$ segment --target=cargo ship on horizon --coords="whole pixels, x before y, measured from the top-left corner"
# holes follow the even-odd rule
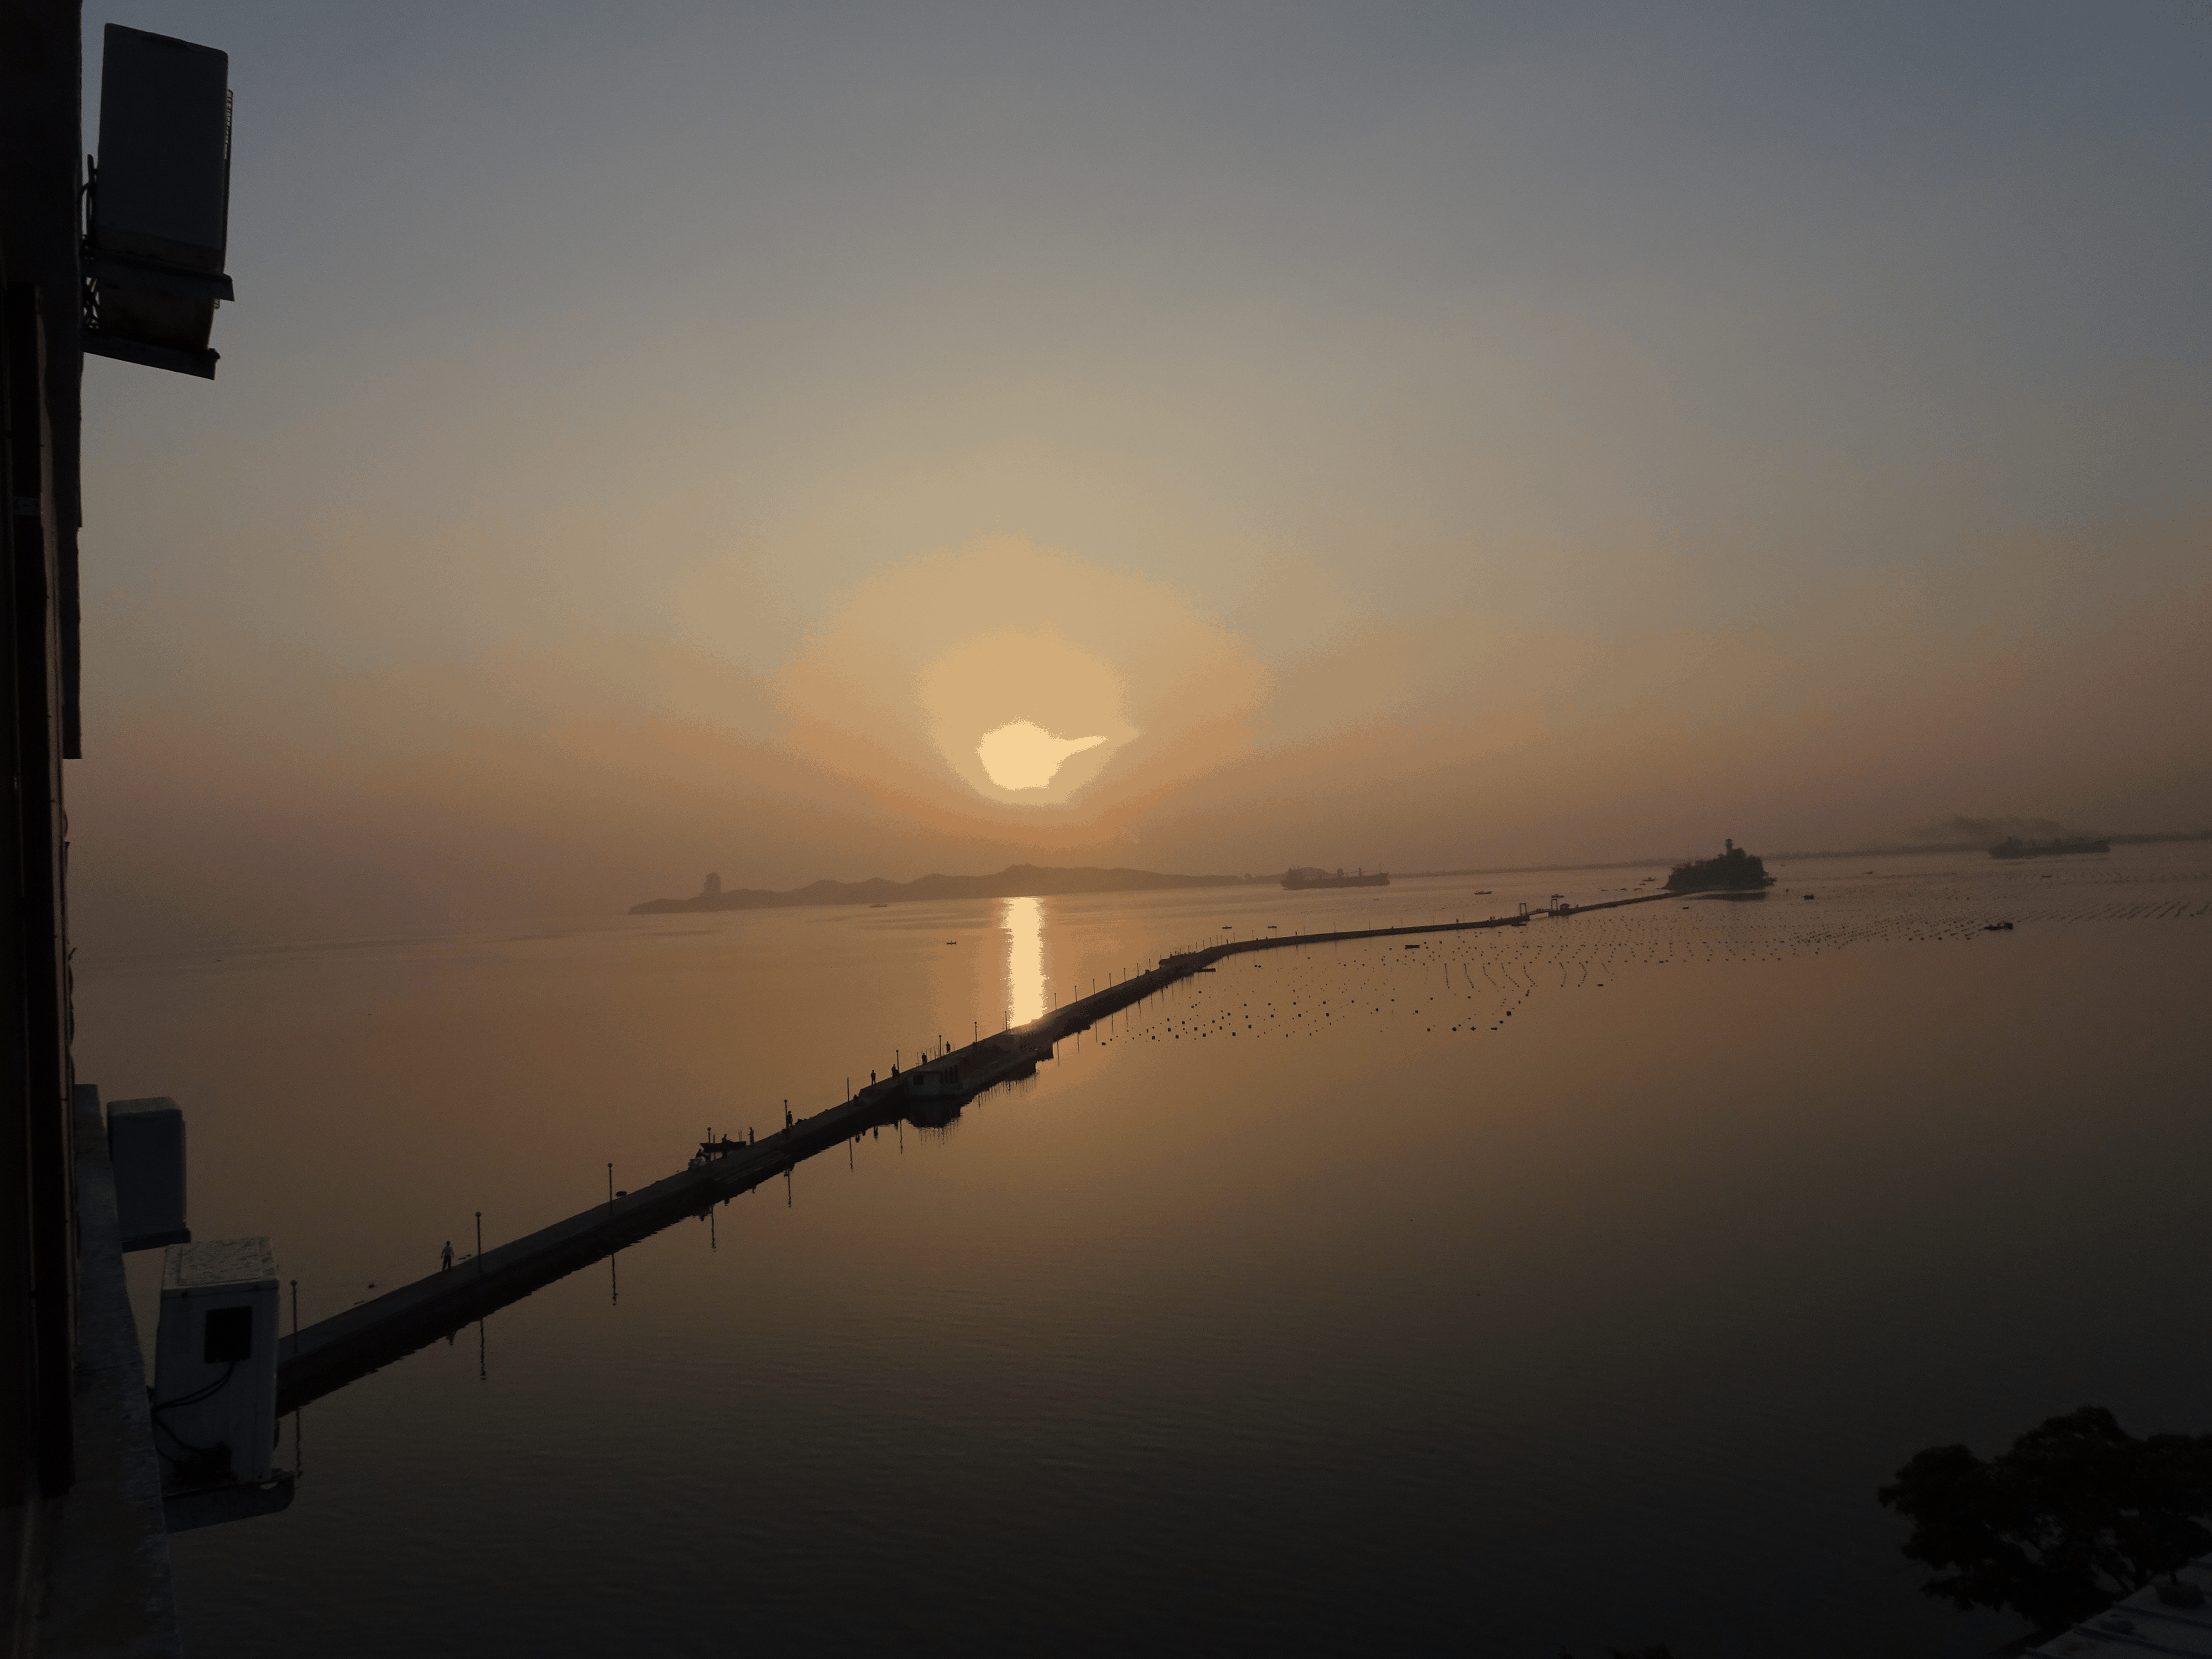
[[[1363,870],[1348,876],[1340,868],[1333,874],[1316,867],[1294,867],[1287,871],[1280,885],[1292,890],[1316,889],[1386,886],[1390,884],[1388,872],[1366,873]]]
[[[1727,840],[1723,854],[1708,860],[1693,860],[1674,867],[1662,891],[1676,894],[1698,892],[1762,893],[1778,880],[1765,871],[1763,860]]]
[[[2062,837],[2045,842],[2027,842],[2015,836],[1989,848],[1990,855],[2001,860],[2037,857],[2109,854],[2112,844],[2109,839],[2082,836]]]

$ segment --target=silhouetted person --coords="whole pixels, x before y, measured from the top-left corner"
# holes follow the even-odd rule
[[[786,1127],[787,1130],[793,1127],[793,1120],[787,1098],[785,1103],[786,1111]]]
[[[454,1259],[453,1247],[449,1240],[443,1246],[441,1253],[441,1271],[450,1271]]]

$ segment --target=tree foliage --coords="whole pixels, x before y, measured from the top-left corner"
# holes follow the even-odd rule
[[[2201,1518],[2212,1512],[2212,1436],[2155,1435],[2141,1440],[2124,1431],[2111,1411],[2086,1407],[2050,1419],[2020,1437],[2006,1453],[1985,1462],[1962,1444],[1933,1448],[1916,1455],[1876,1496],[1914,1523],[1903,1553],[1937,1571],[1922,1589],[1960,1607],[2011,1608],[2042,1632],[2077,1624],[2212,1548],[2212,1533]]]

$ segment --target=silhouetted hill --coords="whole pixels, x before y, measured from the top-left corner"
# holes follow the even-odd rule
[[[1248,878],[1233,875],[1178,875],[1123,868],[1058,867],[1016,865],[995,874],[975,876],[928,875],[904,884],[878,878],[855,884],[823,880],[792,890],[737,890],[648,901],[631,907],[629,914],[641,915],[831,905],[880,904],[929,900],[1012,897],[1244,885]]]

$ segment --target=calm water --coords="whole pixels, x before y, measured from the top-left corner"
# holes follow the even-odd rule
[[[585,1272],[309,1409],[294,1509],[173,1542],[186,1633],[200,1655],[724,1654],[733,1650],[1109,1652],[1149,1644],[1534,1656],[1669,1642],[1679,1659],[1978,1653],[2014,1631],[1919,1597],[1872,1490],[1918,1447],[1961,1438],[1987,1449],[2048,1413],[2100,1401],[2136,1430],[2212,1428],[2212,1326],[2200,1316],[2212,1037],[2212,845],[2021,866],[1956,856],[1789,866],[1765,902],[1663,903],[1492,933],[1268,953],[1197,979],[1100,1030],[940,1131],[889,1131]],[[1025,1016],[1186,943],[1248,933],[1502,913],[1556,886],[1595,900],[1651,871],[1404,882],[1381,894],[1246,891],[632,920],[535,933],[79,963],[80,1074],[112,1097],[167,1092],[187,1107],[197,1235],[269,1234],[310,1322],[463,1254],[568,1213],[678,1168],[706,1130],[768,1129],[925,1046]]]

